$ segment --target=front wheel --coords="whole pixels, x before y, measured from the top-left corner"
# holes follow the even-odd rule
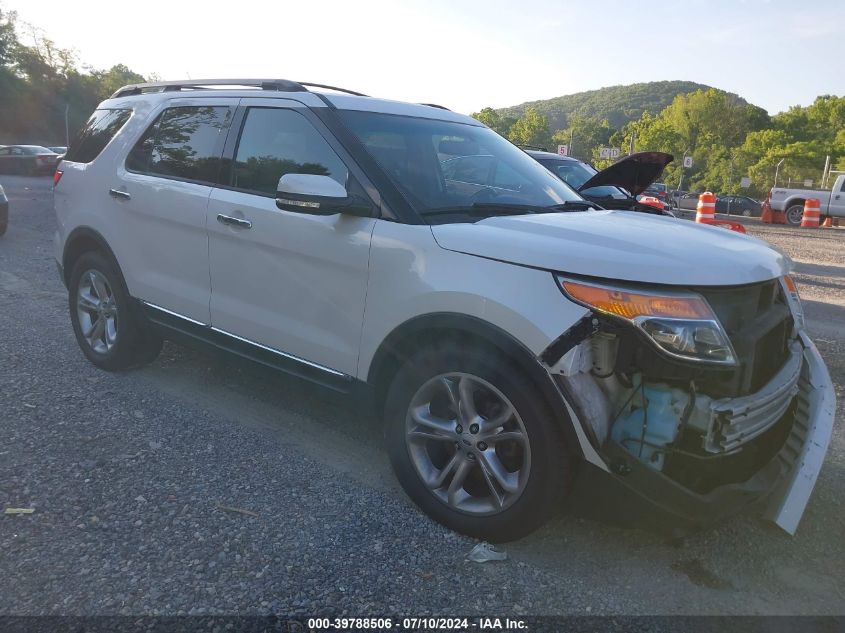
[[[81,256],[73,267],[69,285],[69,306],[72,325],[78,344],[89,361],[100,368],[111,371],[121,370],[155,360],[162,347],[162,339],[148,330],[133,311],[128,293],[120,276],[111,262],[100,253],[90,252]]]
[[[385,410],[386,438],[391,462],[399,480],[409,497],[431,517],[457,532],[492,541],[514,540],[532,532],[560,507],[558,502],[570,486],[570,459],[561,434],[536,387],[504,357],[492,351],[454,347],[418,352],[399,370],[389,390]]]
[[[793,226],[800,226],[803,216],[804,204],[797,204],[789,207],[786,211],[786,219],[788,223]]]

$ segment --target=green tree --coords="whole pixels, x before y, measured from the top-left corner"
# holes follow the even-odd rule
[[[600,120],[576,114],[569,118],[569,127],[556,131],[552,137],[552,141],[554,145],[571,143],[570,155],[581,160],[598,164],[600,147],[609,145],[611,138],[616,132],[607,119]]]
[[[485,107],[480,112],[474,113],[471,116],[496,132],[502,136],[507,137],[511,129],[517,118],[504,116],[490,107]]]
[[[539,113],[535,108],[528,108],[523,116],[516,120],[510,128],[508,134],[508,139],[515,144],[520,145],[528,145],[548,148],[551,143],[551,136],[547,118]]]
[[[66,121],[71,135],[82,125],[99,102],[122,84],[143,81],[142,77],[119,63],[108,70],[81,69],[73,51],[59,47],[41,31],[30,26],[20,24],[15,13],[0,11],[0,110],[4,114],[0,119],[0,142],[8,143],[23,142],[47,144],[64,142]]]

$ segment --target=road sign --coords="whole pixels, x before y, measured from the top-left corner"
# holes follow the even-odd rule
[[[741,188],[748,188],[750,185],[750,178],[746,176],[747,177],[742,177],[741,180],[740,184]]]
[[[692,168],[693,164],[693,157],[691,156],[684,156],[683,161],[683,167],[686,168]]]
[[[610,159],[611,157],[611,148],[605,147],[601,147],[600,150],[600,158],[603,159]]]
[[[813,180],[811,179],[805,179],[803,185],[805,186],[803,187],[809,188],[813,186]]]
[[[568,156],[568,145],[564,144],[560,144],[562,145],[558,145],[557,150],[558,155],[564,156]]]
[[[610,148],[610,158],[614,159],[619,157],[620,153],[620,149],[618,148]]]

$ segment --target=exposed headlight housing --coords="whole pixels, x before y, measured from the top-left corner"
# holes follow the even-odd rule
[[[795,283],[791,276],[787,275],[781,279],[782,284],[795,324],[796,332],[805,329],[805,320],[802,303]]]
[[[736,355],[726,333],[707,302],[698,294],[665,290],[654,291],[574,281],[558,275],[557,280],[564,293],[572,300],[603,314],[624,320],[639,328],[661,351],[673,357],[688,361],[731,366],[737,364]]]

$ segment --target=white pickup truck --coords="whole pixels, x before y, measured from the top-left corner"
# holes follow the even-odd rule
[[[785,211],[787,222],[793,225],[800,225],[805,201],[814,197],[820,200],[820,207],[822,222],[827,216],[834,217],[845,217],[845,175],[840,175],[836,179],[830,191],[824,190],[781,188],[776,187],[771,190],[771,197],[770,204],[772,209],[776,211]]]

